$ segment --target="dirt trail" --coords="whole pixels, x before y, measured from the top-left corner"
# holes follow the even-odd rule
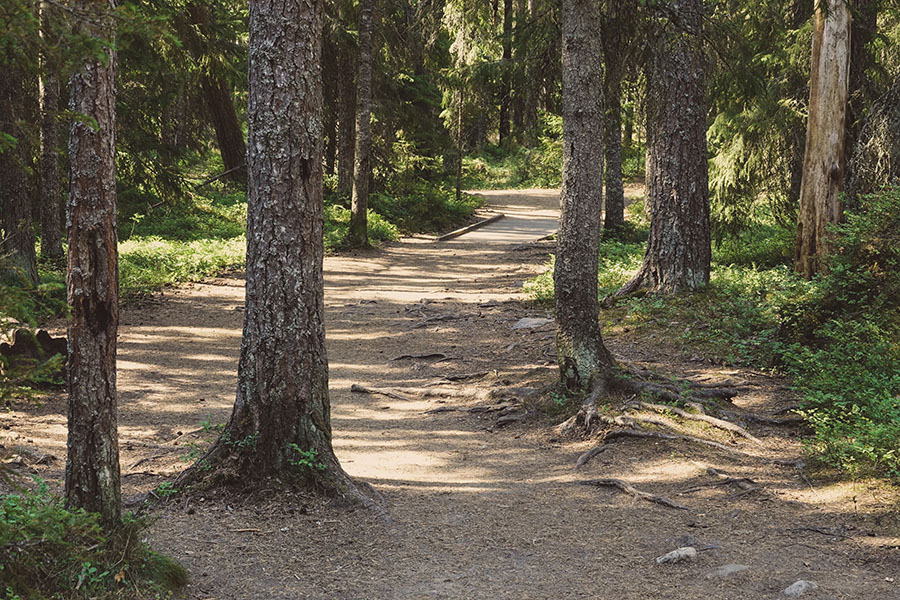
[[[894,499],[881,488],[863,483],[831,485],[806,480],[799,470],[770,461],[801,456],[799,444],[778,429],[753,430],[765,441],[762,448],[736,443],[742,454],[676,442],[634,440],[617,443],[576,473],[574,460],[593,444],[554,439],[551,419],[539,417],[526,397],[521,412],[531,409],[532,419],[499,427],[497,412],[467,412],[468,407],[488,405],[487,392],[523,397],[514,388],[554,379],[553,324],[512,331],[520,317],[549,317],[545,310],[522,302],[521,283],[542,268],[553,245],[547,242],[524,244],[520,232],[509,231],[510,219],[499,240],[487,229],[449,244],[410,239],[370,254],[326,258],[327,333],[336,450],[348,473],[373,484],[385,496],[394,525],[386,525],[364,510],[348,511],[313,498],[262,490],[253,501],[217,498],[163,503],[150,535],[153,545],[185,562],[193,578],[182,598],[195,600],[499,598],[694,599],[777,598],[796,579],[816,580],[820,587],[803,598],[900,599],[899,539],[886,535],[885,524],[895,518]],[[125,496],[149,490],[178,473],[215,435],[215,425],[226,421],[233,401],[243,302],[242,279],[225,277],[167,292],[164,297],[124,310],[120,344],[121,440]],[[674,354],[662,344],[610,339],[615,355],[686,377],[743,377],[753,384],[752,392],[734,399],[741,407],[771,410],[789,402],[781,382],[759,374],[725,372]],[[59,396],[38,409],[5,414],[6,444],[25,444],[64,458],[64,414]],[[613,490],[578,486],[573,481],[613,476],[691,507],[684,511],[651,504]],[[541,219],[551,218],[558,198],[552,193],[506,192],[489,195],[491,203],[535,207]],[[455,389],[458,397],[430,397],[404,392],[405,400],[349,392],[353,383],[375,388]],[[679,495],[680,491],[715,482],[705,471],[709,466],[758,482],[761,490],[742,494],[738,488],[712,485]],[[686,544],[702,549],[696,561],[658,567],[653,558]],[[724,577],[705,575],[730,562],[750,568]],[[444,376],[488,372],[485,376],[461,382],[441,382]],[[41,470],[45,477],[60,477],[62,459]]]

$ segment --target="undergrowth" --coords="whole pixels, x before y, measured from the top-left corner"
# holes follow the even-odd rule
[[[872,472],[900,479],[900,302],[900,189],[894,188],[866,198],[857,212],[846,214],[846,222],[832,231],[835,251],[825,273],[809,282],[795,275],[789,264],[793,235],[770,220],[758,222],[754,228],[714,245],[711,284],[696,292],[664,296],[652,294],[622,298],[600,315],[607,332],[657,339],[680,345],[685,355],[700,354],[718,363],[764,369],[789,375],[802,402],[801,412],[813,432],[806,440],[811,456],[852,476]],[[644,244],[602,241],[598,277],[601,298],[619,288],[640,265]],[[524,286],[534,300],[547,302],[553,299],[552,258],[547,270]]]
[[[37,480],[35,490],[12,493],[0,498],[0,600],[120,600],[136,598],[168,598],[172,592],[186,583],[187,575],[183,567],[174,561],[153,551],[141,538],[148,523],[128,514],[119,527],[110,532],[101,527],[96,514],[77,509],[67,509],[62,500],[51,493],[46,483]]]

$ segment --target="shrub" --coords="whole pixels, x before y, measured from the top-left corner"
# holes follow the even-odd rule
[[[5,495],[0,500],[0,579],[3,583],[0,593],[4,599],[38,600],[117,599],[133,598],[136,588],[159,596],[186,584],[186,572],[179,564],[154,552],[140,539],[147,522],[127,515],[119,528],[107,533],[99,524],[98,515],[81,510],[65,508],[62,500],[52,495],[46,483],[37,480],[36,490]]]

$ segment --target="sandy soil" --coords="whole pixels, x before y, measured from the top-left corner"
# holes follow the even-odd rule
[[[597,442],[556,439],[554,418],[537,409],[540,401],[522,393],[554,380],[553,323],[530,329],[511,329],[522,317],[550,317],[546,309],[525,303],[520,284],[543,268],[553,243],[535,241],[551,223],[558,197],[550,191],[491,192],[488,201],[511,215],[490,228],[445,244],[413,238],[370,253],[325,259],[328,344],[336,451],[349,474],[373,484],[384,495],[393,523],[387,525],[365,510],[348,510],[314,497],[261,489],[253,498],[214,497],[166,502],[152,510],[157,519],[148,536],[153,545],[185,562],[193,578],[181,597],[190,600],[499,598],[692,599],[778,598],[795,579],[815,580],[820,587],[803,598],[900,599],[900,561],[896,494],[882,484],[865,481],[830,483],[809,478],[801,469],[772,462],[802,456],[796,429],[754,427],[764,445],[718,436],[732,451],[679,442],[632,440],[619,442],[578,471],[572,468],[578,456]],[[171,479],[212,441],[233,403],[243,304],[242,279],[236,274],[166,292],[123,310],[119,359],[120,427],[124,496],[133,497]],[[608,339],[616,356],[684,378],[747,379],[752,390],[734,399],[741,408],[770,414],[793,401],[783,381],[762,374],[723,370],[695,357],[693,361],[656,340]],[[27,468],[59,484],[65,457],[65,400],[59,393],[36,407],[16,407],[2,415],[1,443],[26,458]],[[578,480],[612,476],[690,507],[678,510],[639,500],[616,490],[575,485]],[[353,383],[372,388],[447,390],[444,396],[401,391],[402,399],[349,392]],[[657,566],[654,558],[686,544],[701,550],[696,561]],[[706,474],[708,467],[755,480],[759,488],[748,493]],[[498,407],[529,418],[498,427],[499,411],[468,411],[473,407]],[[734,562],[750,568],[728,576],[711,575],[712,570]],[[446,376],[481,374],[455,383]]]

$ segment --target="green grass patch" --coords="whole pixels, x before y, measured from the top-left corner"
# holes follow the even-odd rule
[[[110,533],[101,528],[97,515],[78,509],[67,509],[61,499],[51,494],[46,483],[38,481],[35,490],[3,495],[0,502],[0,600],[123,600],[137,597],[154,598],[169,598],[171,592],[186,584],[187,575],[183,567],[174,561],[155,552],[141,539],[147,522],[128,515],[120,526]]]

